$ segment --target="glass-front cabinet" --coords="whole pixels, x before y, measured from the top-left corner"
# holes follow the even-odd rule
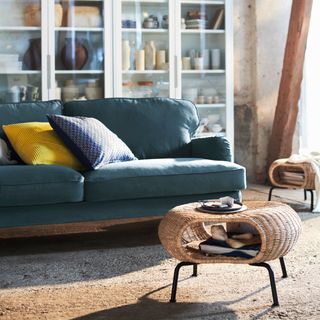
[[[37,100],[60,99],[64,101],[94,99],[105,97],[167,97],[192,100],[197,107],[201,122],[198,132],[198,136],[215,135],[226,135],[232,143],[233,139],[233,55],[232,0],[39,0],[2,0],[0,14],[0,102],[13,102]]]
[[[38,100],[47,97],[43,95],[42,84],[43,67],[42,55],[42,31],[43,27],[42,16],[42,5],[40,0],[31,2],[26,0],[16,1],[8,0],[1,1],[0,20],[0,102],[14,102]]]
[[[120,71],[115,73],[115,95],[129,97],[150,97],[154,96],[169,97],[175,95],[174,90],[170,84],[173,78],[172,65],[172,59],[175,48],[171,45],[173,34],[172,26],[169,20],[173,15],[174,1],[164,0],[135,1],[129,0],[115,1],[115,5],[115,38],[120,40],[115,43],[115,53],[121,53],[121,59],[116,60],[116,69]]]
[[[114,77],[114,90],[115,96],[133,97],[148,97],[152,96],[178,98],[190,100],[196,104],[201,121],[197,136],[226,135],[233,142],[233,71],[232,67],[233,59],[232,0],[226,0],[134,0],[120,0],[114,2],[114,39],[118,39],[114,45],[115,68]]]
[[[113,71],[112,54],[112,11],[111,1],[95,0],[55,0],[51,1],[49,11],[54,12],[53,21],[49,20],[49,25],[53,26],[53,32],[49,30],[50,37],[49,48],[50,81],[49,85],[51,98],[60,99],[64,101],[77,100],[99,99],[108,96],[112,96],[112,75]]]
[[[231,66],[230,56],[233,48],[230,48],[230,38],[226,43],[226,36],[230,37],[228,28],[231,22],[227,20],[232,16],[229,11],[231,10],[230,5],[222,1],[197,1],[181,0],[177,11],[178,15],[176,20],[179,22],[177,28],[179,39],[176,41],[179,60],[181,59],[181,64],[178,65],[178,89],[177,96],[186,99],[193,101],[197,107],[202,122],[197,133],[202,136],[215,134],[218,135],[225,135],[227,131],[232,131],[231,128],[227,128],[232,113],[228,114],[227,105],[231,106],[233,92],[231,70],[227,69],[227,65]]]

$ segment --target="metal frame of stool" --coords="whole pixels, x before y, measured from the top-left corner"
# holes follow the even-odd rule
[[[193,267],[193,271],[192,276],[196,277],[198,274],[197,270],[198,264],[190,262],[180,262],[180,263],[176,265],[174,272],[170,302],[175,304],[176,300],[176,295],[178,283],[179,273],[180,269],[184,266],[188,266],[192,265]],[[254,266],[267,268],[269,276],[272,295],[273,301],[272,307],[280,306],[279,305],[279,304],[274,273],[271,267],[268,263],[264,262],[259,262],[261,263],[254,263],[249,265]],[[282,278],[287,278],[287,273],[285,264],[284,259],[285,258],[281,257],[279,258],[282,272]]]
[[[310,210],[313,211],[314,207],[314,194],[312,189],[304,189],[304,200],[307,200],[307,192],[310,192],[311,196],[310,206]],[[268,201],[271,201],[272,195],[272,191],[277,188],[280,189],[287,189],[289,188],[284,188],[272,186],[271,188],[270,186],[268,197]]]

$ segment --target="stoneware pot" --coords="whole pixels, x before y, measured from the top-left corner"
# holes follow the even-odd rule
[[[88,57],[88,51],[81,40],[77,39],[70,38],[66,38],[65,40],[65,44],[61,51],[61,60],[64,66],[67,70],[80,70],[83,68],[87,61]]]
[[[24,68],[30,70],[41,70],[41,38],[37,38],[33,39],[29,39],[29,47],[24,55],[23,60]]]

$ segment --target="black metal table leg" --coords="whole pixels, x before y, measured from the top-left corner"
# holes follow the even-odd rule
[[[193,266],[193,272],[192,276],[195,277],[197,277],[198,273],[198,266],[199,265],[195,264]]]
[[[268,198],[268,201],[270,201],[272,197],[272,192],[274,188],[275,187],[270,187]]]
[[[311,197],[311,208],[310,206],[312,212],[314,208],[314,194],[312,189],[307,190],[310,191]]]
[[[279,258],[282,271],[282,278],[286,278],[288,277],[285,264],[284,259],[285,258],[281,257]]]
[[[270,265],[264,262],[260,262],[262,263],[255,263],[250,265],[254,266],[263,267],[267,269],[269,274],[271,288],[273,300],[273,304],[272,307],[280,306],[279,305],[278,297],[277,293],[276,284],[275,282],[274,273]]]
[[[189,262],[181,262],[175,267],[174,274],[172,288],[171,297],[170,302],[175,303],[176,301],[176,295],[178,280],[180,268],[184,266],[193,265],[193,276],[195,273],[196,270],[197,272],[197,264]]]

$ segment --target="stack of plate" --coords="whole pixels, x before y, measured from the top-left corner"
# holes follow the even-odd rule
[[[205,200],[199,201],[201,205],[197,208],[200,211],[208,213],[216,213],[225,214],[238,212],[243,211],[247,209],[247,206],[242,204],[241,202],[235,201],[234,202],[232,206],[229,206],[225,204],[222,204],[220,200],[218,198],[217,200],[213,199],[215,200]]]
[[[186,22],[186,28],[189,29],[206,29],[208,26],[208,21],[204,19],[187,19]]]
[[[23,62],[19,61],[19,54],[0,54],[0,69],[7,72],[10,71],[18,71],[22,70],[22,63]]]

